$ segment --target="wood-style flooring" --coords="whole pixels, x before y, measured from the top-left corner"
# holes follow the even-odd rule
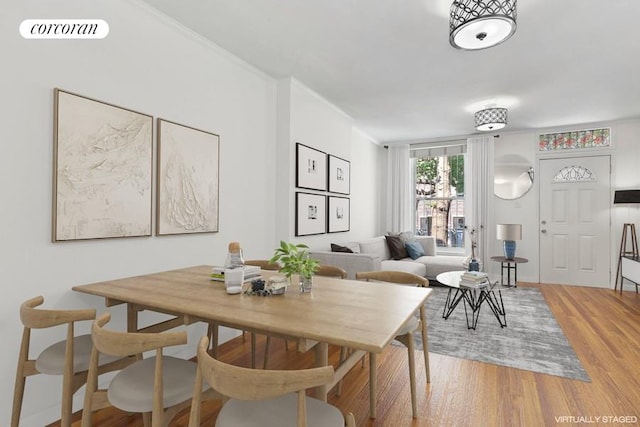
[[[540,288],[556,318],[590,377],[590,383],[430,353],[432,383],[426,385],[423,364],[416,362],[419,417],[412,420],[411,411],[406,348],[392,345],[378,357],[378,417],[374,420],[368,418],[368,366],[356,365],[345,379],[340,397],[331,392],[328,400],[345,412],[354,412],[358,426],[505,426],[557,426],[640,425],[640,295],[632,291],[618,292],[610,290],[554,285],[522,284]],[[282,340],[274,339],[270,356],[271,369],[297,369],[311,366],[313,353],[299,354],[292,349],[286,351]],[[129,415],[114,409],[104,409],[94,417],[94,427],[143,426],[140,415]],[[230,363],[249,366],[250,340],[239,337],[220,346],[220,358]],[[219,402],[209,402],[203,406],[202,426],[213,426],[219,406]],[[188,426],[188,413],[187,409],[173,421],[171,426]],[[331,348],[330,361],[337,361],[338,348]],[[80,413],[76,413],[73,426],[79,426]],[[423,360],[418,354],[415,361]],[[59,422],[48,427],[58,427]]]

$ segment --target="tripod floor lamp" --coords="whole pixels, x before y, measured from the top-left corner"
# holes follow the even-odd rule
[[[620,292],[622,292],[623,281],[622,274],[622,257],[631,257],[638,258],[639,255],[635,224],[629,223],[625,223],[623,226],[619,255],[615,286],[616,291],[618,286],[618,281],[620,281]],[[614,192],[614,204],[640,204],[640,190],[620,190]]]

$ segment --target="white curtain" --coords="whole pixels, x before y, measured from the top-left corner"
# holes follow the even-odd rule
[[[469,232],[475,230],[473,238],[477,244],[475,252],[476,258],[481,261],[486,270],[490,249],[490,245],[493,231],[489,222],[493,204],[493,187],[494,173],[493,169],[494,159],[494,139],[491,135],[484,137],[475,137],[467,139],[467,163],[465,167],[465,212],[467,231],[467,252],[471,251]]]
[[[415,179],[412,178],[412,173],[409,144],[389,146],[387,156],[387,171],[388,175],[387,188],[387,202],[386,221],[387,231],[398,232],[413,230]]]

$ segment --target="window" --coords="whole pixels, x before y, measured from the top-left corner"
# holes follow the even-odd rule
[[[464,229],[465,223],[464,200],[464,154],[416,158],[415,162],[416,192],[416,234],[434,236],[438,247],[457,248],[464,248]]]

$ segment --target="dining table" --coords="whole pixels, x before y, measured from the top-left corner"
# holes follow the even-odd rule
[[[329,344],[351,349],[350,356],[336,367],[333,382],[315,389],[316,397],[326,401],[328,392],[362,357],[369,356],[370,418],[376,418],[377,380],[376,357],[389,345],[401,328],[415,313],[419,313],[422,322],[426,322],[424,305],[432,290],[427,288],[314,276],[312,292],[299,292],[297,286],[290,286],[283,295],[259,296],[242,293],[233,295],[227,293],[223,282],[211,280],[212,265],[201,265],[75,286],[74,291],[104,298],[107,307],[126,303],[128,332],[157,332],[202,321],[261,334],[284,337],[297,343],[298,352],[314,350],[314,366],[325,366],[329,364],[328,349]],[[143,309],[170,315],[168,319],[153,325],[138,327],[138,315]],[[261,271],[261,277],[266,280],[277,272]],[[424,347],[427,352],[427,337],[423,335]]]

